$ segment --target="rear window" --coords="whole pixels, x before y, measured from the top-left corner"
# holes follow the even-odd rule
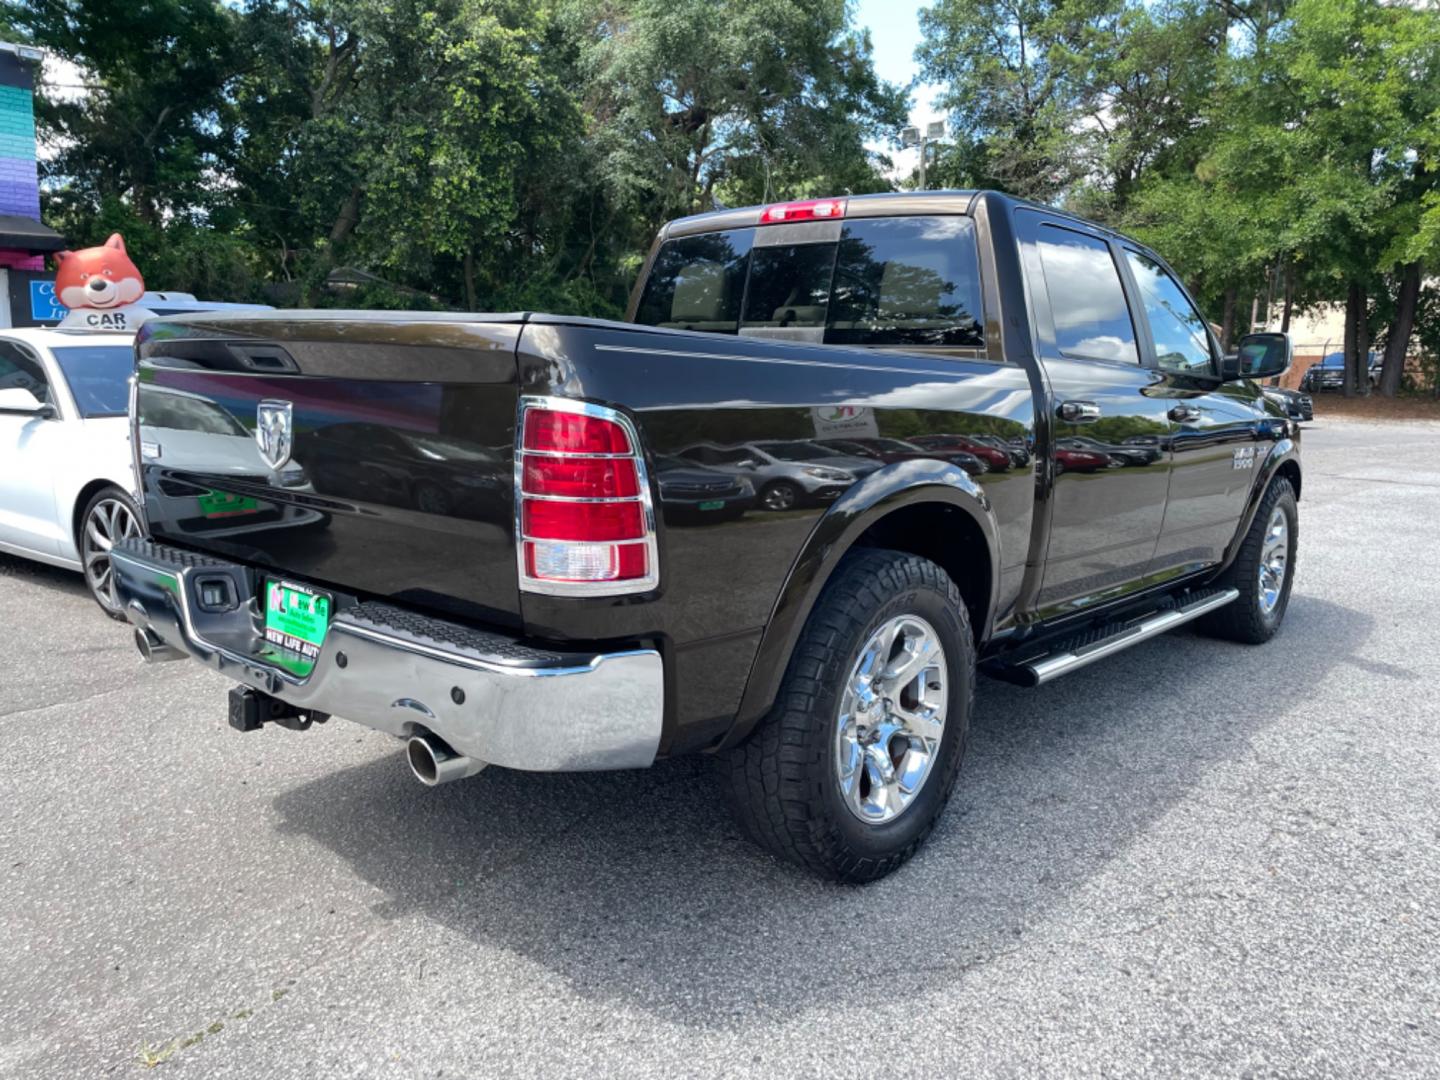
[[[754,229],[679,238],[661,246],[635,315],[638,323],[660,327],[860,345],[982,347],[981,296],[973,221],[961,216],[856,219],[846,222],[838,242],[753,247]]]
[[[679,238],[663,245],[654,262],[636,316],[636,323],[674,329],[735,333],[740,315],[753,230],[738,230]]]

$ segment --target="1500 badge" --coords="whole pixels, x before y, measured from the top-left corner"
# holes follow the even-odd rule
[[[1233,469],[1240,470],[1253,468],[1256,460],[1256,449],[1252,446],[1234,449],[1232,463]]]

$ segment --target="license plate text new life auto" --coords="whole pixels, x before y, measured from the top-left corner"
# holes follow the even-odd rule
[[[287,581],[266,580],[265,637],[268,642],[312,660],[316,658],[327,631],[332,605],[330,595]]]

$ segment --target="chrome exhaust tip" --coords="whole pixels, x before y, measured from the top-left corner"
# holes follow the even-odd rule
[[[407,759],[414,776],[424,784],[431,787],[472,776],[484,769],[488,763],[458,754],[446,742],[431,734],[413,736],[407,740]]]
[[[137,648],[145,662],[152,663],[182,660],[188,658],[185,653],[168,645],[150,628],[136,628],[134,638]]]

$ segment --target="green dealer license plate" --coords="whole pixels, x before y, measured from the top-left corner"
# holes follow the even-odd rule
[[[266,580],[265,637],[271,644],[313,660],[317,657],[327,631],[332,605],[331,596],[305,586],[286,581]]]
[[[709,501],[698,503],[698,509],[702,511],[710,511],[723,509],[726,505],[724,500]]]

